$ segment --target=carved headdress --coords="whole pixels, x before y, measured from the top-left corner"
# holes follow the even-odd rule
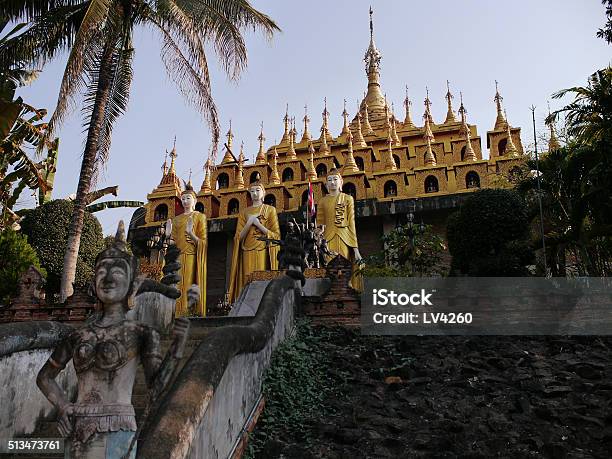
[[[114,241],[111,245],[98,254],[95,260],[95,267],[97,268],[99,263],[103,260],[111,259],[124,260],[127,264],[129,268],[130,282],[130,288],[128,292],[128,297],[132,294],[138,271],[138,258],[129,253],[127,249],[125,230],[125,226],[123,220],[120,220]]]
[[[335,168],[330,169],[328,173],[327,174],[328,177],[333,175],[337,175],[338,176],[342,179],[342,176],[340,170],[334,167]]]

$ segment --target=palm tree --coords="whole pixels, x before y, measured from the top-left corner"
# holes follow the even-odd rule
[[[278,28],[269,17],[253,8],[247,0],[5,0],[0,7],[0,18],[5,17],[11,20],[22,18],[32,21],[31,25],[5,59],[27,58],[28,62],[43,63],[64,49],[71,49],[61,86],[56,109],[49,123],[50,136],[66,116],[71,101],[79,94],[84,93],[87,136],[65,257],[60,296],[63,300],[72,293],[86,198],[99,168],[108,158],[113,126],[117,118],[126,109],[132,80],[133,32],[136,25],[148,25],[159,33],[162,43],[161,57],[167,71],[185,97],[204,118],[211,130],[213,145],[213,160],[219,137],[219,126],[217,110],[212,97],[205,44],[210,43],[222,66],[230,78],[237,79],[247,62],[247,50],[241,30],[245,28],[262,31],[269,39]]]

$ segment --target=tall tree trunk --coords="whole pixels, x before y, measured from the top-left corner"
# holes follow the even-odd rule
[[[87,204],[87,197],[90,190],[93,172],[98,149],[98,143],[105,115],[105,109],[110,93],[112,81],[113,54],[115,50],[115,41],[111,33],[105,45],[100,65],[95,103],[92,111],[82,163],[72,218],[69,230],[66,250],[64,258],[60,292],[60,301],[63,302],[74,293],[73,284],[75,279],[79,248],[83,225],[85,208]]]

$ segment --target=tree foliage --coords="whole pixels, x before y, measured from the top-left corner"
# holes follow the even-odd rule
[[[34,209],[27,211],[21,223],[22,231],[27,237],[38,254],[41,264],[48,272],[47,284],[50,292],[55,293],[59,291],[64,255],[73,203],[66,200],[54,200]],[[93,275],[94,262],[97,255],[104,247],[104,239],[101,226],[97,219],[90,214],[86,212],[81,244],[77,264],[77,272],[74,286],[82,287],[88,284]]]
[[[607,43],[612,44],[612,0],[602,0],[602,4],[606,7],[606,22],[603,27],[599,29],[597,33],[597,37],[604,39]]]
[[[38,256],[33,247],[29,244],[25,235],[16,232],[10,229],[0,232],[0,302],[5,302],[11,297],[18,293],[18,282],[22,274],[32,265],[36,267],[45,277],[46,271],[41,266]]]
[[[526,266],[533,262],[534,256],[530,241],[529,222],[526,204],[518,193],[512,190],[498,189],[483,189],[472,194],[466,200],[459,211],[449,217],[447,224],[447,238],[450,252],[452,256],[451,273],[475,276],[520,276],[529,274]]]
[[[366,258],[364,262],[364,266],[361,270],[364,275],[370,277],[398,277],[431,276],[445,274],[445,268],[442,263],[442,255],[446,249],[443,239],[433,232],[431,225],[423,225],[422,232],[416,224],[412,228],[405,224],[397,227],[388,233],[382,236],[383,251]]]

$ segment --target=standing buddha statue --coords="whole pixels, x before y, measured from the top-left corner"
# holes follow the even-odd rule
[[[176,317],[190,316],[188,305],[188,291],[193,284],[197,284],[200,291],[200,300],[195,307],[195,314],[204,317],[206,313],[206,284],[207,250],[207,229],[206,216],[202,213],[195,210],[196,194],[190,181],[185,185],[185,189],[181,194],[181,202],[185,212],[167,221],[166,226],[166,234],[170,234],[180,252],[179,260],[181,268],[179,273],[181,277],[178,287],[181,295],[176,304]]]
[[[277,255],[279,250],[278,246],[258,239],[262,237],[280,239],[280,232],[276,208],[263,203],[265,189],[262,183],[256,181],[251,183],[248,190],[252,200],[252,205],[240,212],[235,233],[230,276],[229,301],[234,302],[247,282],[250,274],[255,271],[278,270],[278,265]]]
[[[327,175],[327,186],[328,194],[321,199],[317,206],[317,222],[324,225],[324,234],[329,250],[337,253],[353,263],[353,275],[349,284],[358,291],[362,291],[362,278],[356,274],[357,264],[362,258],[358,248],[358,243],[355,222],[354,200],[351,196],[341,191],[343,182],[342,177],[338,169],[332,168]]]

